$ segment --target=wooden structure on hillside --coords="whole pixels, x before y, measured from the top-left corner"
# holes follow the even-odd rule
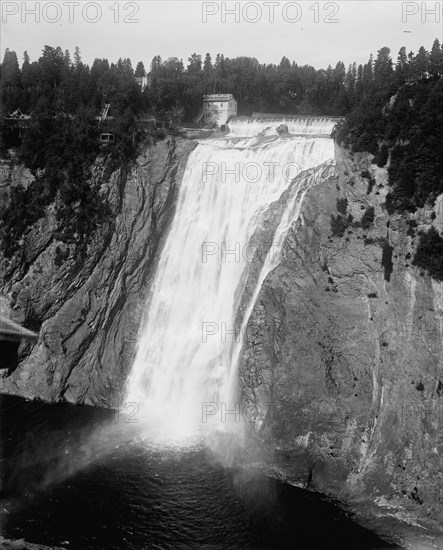
[[[201,111],[194,121],[198,124],[201,124],[206,127],[217,127],[221,128],[226,125],[230,118],[237,115],[237,102],[232,94],[208,94],[203,96],[203,105]]]
[[[96,119],[99,125],[101,132],[99,138],[100,143],[105,144],[113,144],[115,141],[115,137],[111,130],[110,124],[112,124],[113,118],[112,116],[109,116],[109,112],[111,105],[110,103],[105,103],[102,110],[101,114],[96,116]]]
[[[7,116],[5,116],[4,121],[5,127],[11,130],[18,130],[18,134],[21,139],[23,130],[28,128],[32,125],[33,119],[32,115],[22,113],[18,108],[17,110]]]

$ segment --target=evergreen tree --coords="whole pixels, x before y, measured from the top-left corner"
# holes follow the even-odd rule
[[[141,77],[145,75],[146,73],[144,65],[142,61],[139,61],[136,68],[135,75],[137,77]]]
[[[19,85],[21,77],[17,56],[15,51],[11,51],[7,48],[4,55],[3,62],[1,68],[1,77],[4,84],[11,86],[15,88]]]
[[[430,73],[435,76],[443,76],[443,51],[438,39],[435,39],[431,50],[430,57]]]
[[[407,81],[408,75],[408,60],[406,52],[406,48],[404,46],[400,48],[398,55],[395,70],[395,75],[397,83],[401,84]]]
[[[187,70],[189,74],[198,74],[201,72],[202,68],[202,64],[201,55],[194,53],[188,59],[188,65]]]
[[[283,56],[280,62],[279,67],[280,70],[290,70],[291,68],[291,64],[288,58],[284,56]]]
[[[161,55],[156,55],[152,60],[150,69],[152,76],[156,76],[160,71],[162,66],[162,60],[160,56]]]
[[[176,57],[170,57],[164,62],[163,66],[165,70],[165,76],[171,78],[177,77],[183,73],[184,69],[183,62]]]
[[[75,47],[74,56],[74,64],[75,68],[78,68],[81,64],[82,62],[81,57],[80,50],[78,46]]]
[[[46,45],[43,50],[42,54],[38,61],[43,81],[50,87],[54,88],[58,86],[63,78],[65,66],[64,54],[60,47],[54,48],[50,46]]]
[[[210,53],[206,53],[206,54],[203,66],[203,72],[204,72],[207,79],[212,76],[213,72],[213,68],[212,61]]]
[[[410,51],[408,54],[407,69],[407,81],[409,82],[415,78],[417,78],[416,71],[416,61],[414,52]]]
[[[16,53],[6,48],[3,61],[1,65],[1,100],[0,102],[3,114],[16,110],[20,104],[20,96],[19,94],[21,82],[21,74]]]
[[[366,63],[363,67],[362,82],[363,88],[365,92],[369,92],[372,88],[373,78],[374,78],[373,67],[374,63],[373,62],[373,56],[371,53],[368,63]]]
[[[64,53],[64,59],[65,65],[68,69],[69,68],[73,65],[72,64],[70,53],[68,49],[66,49]]]
[[[391,82],[392,72],[392,61],[390,55],[390,49],[387,47],[383,47],[378,51],[376,59],[374,65],[374,81],[376,86],[380,89],[388,88]]]
[[[30,58],[28,53],[25,49],[23,56],[23,63],[22,68],[24,64],[28,65],[30,64]]]
[[[357,74],[355,88],[355,93],[357,98],[361,98],[363,91],[363,65],[361,64],[360,63],[357,69]]]
[[[415,73],[416,77],[421,78],[427,76],[430,70],[430,57],[428,53],[423,46],[421,46],[415,58]]]
[[[23,55],[23,62],[21,70],[21,77],[22,83],[25,89],[36,83],[33,82],[32,71],[31,67],[30,58],[26,50]]]

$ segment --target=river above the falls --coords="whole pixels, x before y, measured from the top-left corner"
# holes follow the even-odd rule
[[[154,447],[137,430],[137,425],[130,425],[117,412],[67,404],[49,405],[4,395],[0,399],[1,427],[1,523],[3,537],[75,550],[101,549],[221,549],[372,549],[389,547],[372,533],[355,523],[334,505],[315,494],[269,479],[240,459],[227,465],[220,462],[213,450],[197,444],[181,449]]]

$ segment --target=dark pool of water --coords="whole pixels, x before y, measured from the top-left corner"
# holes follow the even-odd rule
[[[212,452],[206,448],[157,449],[140,440],[132,426],[126,425],[110,411],[65,404],[51,406],[7,396],[0,396],[1,432],[1,516],[3,537],[14,539],[22,538],[35,543],[63,546],[71,550],[112,549],[206,549],[210,550],[247,549],[280,549],[351,550],[389,548],[388,544],[354,522],[336,507],[319,496],[266,478],[242,465],[226,466],[217,461]]]

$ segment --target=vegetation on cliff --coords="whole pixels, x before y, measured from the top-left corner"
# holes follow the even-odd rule
[[[423,232],[420,233],[420,241],[412,264],[420,267],[428,271],[429,275],[437,280],[443,281],[443,239],[434,227],[431,227],[427,233]]]
[[[10,190],[9,204],[1,224],[2,235],[1,244],[4,255],[9,259],[20,247],[21,238],[32,225],[44,216],[46,208],[54,202],[59,229],[55,238],[65,243],[78,245],[77,252],[82,253],[98,226],[111,218],[106,200],[100,193],[99,182],[93,181],[92,168],[99,154],[103,157],[108,172],[130,160],[135,152],[139,136],[134,119],[144,107],[144,98],[136,82],[129,60],[121,60],[111,67],[106,60],[98,60],[91,69],[82,63],[78,49],[72,63],[68,52],[63,53],[60,48],[45,47],[38,62],[31,63],[26,53],[20,70],[15,52],[6,51],[1,68],[2,100],[2,119],[16,109],[32,116],[21,130],[21,136],[12,124],[0,124],[0,152],[5,156],[10,145],[16,148],[17,159],[32,171],[36,179],[27,187],[17,186]],[[111,147],[102,147],[98,139],[100,131],[97,119],[104,101],[112,103],[112,130],[116,143]]]
[[[362,83],[361,92],[356,97],[344,123],[337,128],[335,134],[337,141],[357,152],[371,152],[378,166],[385,166],[390,155],[388,172],[390,189],[386,202],[388,212],[412,211],[427,204],[432,205],[436,197],[443,192],[443,157],[437,153],[443,149],[443,113],[441,109],[443,102],[443,50],[437,38],[429,53],[422,46],[416,55],[406,55],[406,49],[401,47],[395,66],[392,61],[389,48],[381,48],[375,61],[370,60],[364,68],[365,79]]]
[[[374,155],[374,163],[383,168],[388,162],[389,192],[386,198],[387,213],[415,212],[417,208],[432,207],[438,195],[443,192],[443,140],[443,49],[436,38],[429,53],[422,46],[415,56],[412,52],[407,55],[404,47],[400,49],[396,64],[392,62],[389,48],[381,48],[374,62],[370,61],[364,68],[365,81],[345,121],[335,129],[336,140],[353,152],[368,152]],[[434,279],[443,280],[443,267],[442,238],[432,226],[427,235],[422,231],[413,264],[427,271]],[[383,249],[383,262],[386,280],[390,278],[392,251],[387,244]],[[362,225],[370,221],[367,217],[362,221]]]
[[[105,222],[111,220],[110,211],[106,198],[100,191],[100,186],[115,168],[124,168],[135,156],[138,141],[133,138],[132,123],[133,118],[131,113],[126,113],[115,121],[113,128],[118,141],[111,147],[101,146],[97,138],[97,126],[94,115],[94,111],[86,107],[79,107],[74,117],[60,113],[48,116],[46,110],[41,113],[37,111],[31,127],[25,131],[14,162],[21,162],[34,174],[34,181],[26,187],[19,185],[12,187],[9,191],[9,203],[4,213],[1,223],[1,247],[5,257],[10,258],[20,249],[20,240],[31,226],[44,216],[48,206],[54,204],[58,228],[56,238],[62,242],[79,246],[77,251],[83,253],[97,228]],[[103,176],[101,180],[93,177],[94,166],[98,158],[103,169]],[[155,130],[154,134],[150,136],[155,140],[159,133]]]
[[[57,239],[65,243],[73,243],[81,246],[79,250],[84,251],[87,243],[99,224],[108,219],[109,209],[105,199],[100,193],[99,184],[91,180],[91,169],[98,153],[98,148],[95,127],[86,111],[79,110],[78,116],[74,119],[46,118],[37,119],[34,127],[24,135],[23,143],[19,150],[19,158],[35,175],[35,180],[25,188],[19,185],[11,188],[10,193],[9,204],[2,221],[2,248],[6,257],[11,257],[20,247],[20,239],[32,225],[44,216],[46,208],[55,202],[55,211],[59,227]]]

